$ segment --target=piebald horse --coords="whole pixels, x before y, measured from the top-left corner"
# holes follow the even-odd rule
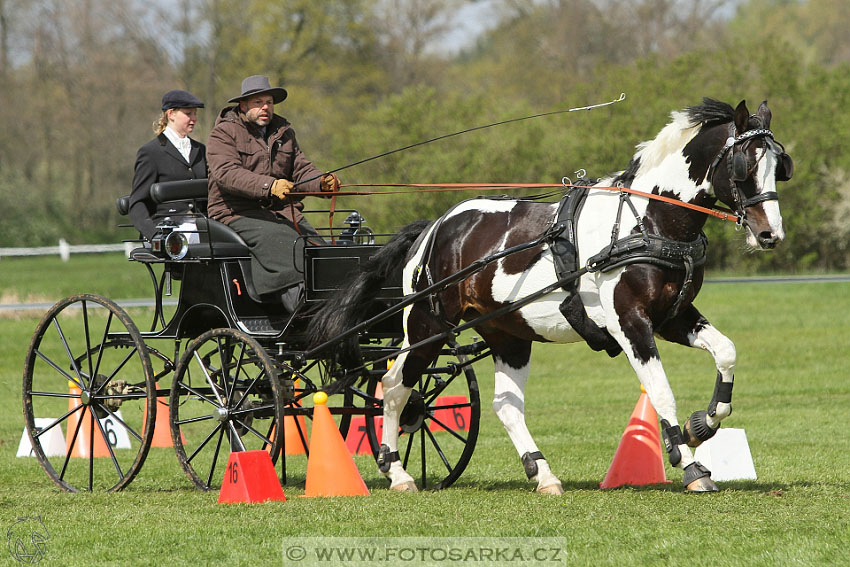
[[[770,131],[771,113],[765,100],[752,115],[743,100],[737,107],[706,98],[702,104],[671,113],[671,121],[650,141],[639,144],[627,169],[590,184],[581,211],[571,220],[577,266],[586,268],[569,284],[557,288],[514,311],[489,319],[474,327],[489,347],[495,364],[494,409],[519,454],[526,473],[542,493],[561,494],[564,490],[526,427],[524,391],[529,374],[532,341],[570,343],[585,340],[594,350],[605,350],[612,356],[624,353],[659,416],[670,464],[683,470],[683,482],[687,491],[717,491],[709,471],[694,459],[691,449],[713,436],[723,419],[730,415],[736,353],[733,342],[708,322],[692,303],[703,283],[706,214],[669,202],[594,187],[624,187],[711,209],[719,200],[737,215],[752,248],[771,249],[785,237],[775,184],[791,178],[794,163]],[[404,308],[402,353],[383,377],[383,435],[377,463],[395,490],[416,491],[416,485],[398,457],[399,419],[415,382],[438,354],[443,344],[428,344],[403,350],[460,322],[483,316],[558,282],[552,245],[545,243],[499,259],[453,286]],[[479,198],[459,203],[434,223],[415,223],[403,229],[371,268],[377,272],[403,264],[403,293],[409,295],[488,256],[535,239],[555,222],[559,204],[531,200]],[[707,410],[694,412],[680,428],[676,402],[658,352],[656,338],[709,351],[718,369],[714,391]],[[330,338],[355,324],[356,309],[347,309],[347,317],[332,317],[333,303],[316,320],[316,332]],[[342,301],[349,306],[368,300],[362,289],[346,288]],[[655,243],[654,252],[629,253],[634,242]]]

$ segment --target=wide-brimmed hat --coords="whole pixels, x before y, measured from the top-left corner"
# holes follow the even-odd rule
[[[241,90],[241,94],[236,97],[232,98],[227,102],[234,103],[251,96],[266,93],[270,93],[275,104],[282,102],[286,98],[288,94],[285,89],[278,87],[271,87],[268,77],[261,75],[254,75],[246,78],[242,81]]]
[[[170,109],[183,108],[204,108],[204,103],[199,99],[187,91],[183,90],[172,90],[165,93],[162,98],[162,110],[165,111]]]

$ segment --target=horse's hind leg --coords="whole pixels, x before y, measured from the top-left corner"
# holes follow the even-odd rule
[[[736,361],[736,350],[733,342],[721,333],[704,318],[695,307],[691,306],[662,329],[661,336],[668,340],[708,351],[714,359],[717,372],[717,376],[713,395],[707,410],[694,412],[686,422],[683,433],[687,444],[694,448],[714,436],[722,420],[732,413],[732,391],[734,380],[734,369]]]
[[[414,479],[405,471],[399,458],[398,447],[399,426],[401,413],[409,398],[412,388],[404,384],[403,373],[410,352],[400,355],[382,378],[383,394],[383,433],[377,461],[379,469],[390,481],[392,490],[414,492],[418,491]],[[401,348],[408,346],[406,341]]]
[[[537,492],[559,495],[564,493],[560,480],[552,473],[548,464],[531,436],[526,424],[524,414],[524,391],[529,374],[531,342],[513,338],[482,333],[483,337],[491,348],[495,367],[495,385],[493,409],[503,424],[520,457],[526,473],[529,479],[537,482]]]
[[[416,492],[417,488],[414,479],[404,468],[398,452],[399,427],[402,413],[408,401],[413,387],[419,379],[422,373],[439,354],[443,344],[435,342],[401,354],[382,379],[383,393],[383,427],[382,440],[377,459],[378,468],[390,481],[392,490],[410,492]],[[409,344],[406,339],[400,348],[405,349]]]

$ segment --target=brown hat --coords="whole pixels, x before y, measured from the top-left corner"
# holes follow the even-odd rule
[[[282,102],[286,98],[288,94],[286,90],[279,87],[275,88],[271,87],[268,77],[261,75],[254,75],[246,78],[242,81],[241,92],[239,96],[231,98],[228,102],[232,103],[241,101],[241,100],[251,96],[266,93],[270,93],[275,104]]]

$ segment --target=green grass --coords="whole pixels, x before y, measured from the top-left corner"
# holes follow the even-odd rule
[[[583,346],[536,345],[527,397],[528,426],[567,491],[561,498],[534,494],[506,433],[488,406],[492,395],[492,365],[483,361],[476,368],[482,390],[481,434],[470,466],[455,486],[438,493],[392,494],[368,457],[357,457],[358,466],[373,495],[363,498],[299,499],[304,487],[305,458],[290,456],[286,502],[251,505],[217,505],[217,494],[193,490],[170,449],[152,449],[144,468],[130,487],[119,494],[67,494],[59,492],[34,460],[14,457],[23,426],[20,389],[24,356],[39,316],[0,320],[0,533],[20,516],[40,515],[50,533],[44,565],[140,564],[209,565],[281,565],[286,538],[316,536],[554,536],[563,538],[568,565],[639,566],[698,564],[723,566],[850,565],[850,456],[846,424],[850,413],[850,384],[847,355],[850,348],[850,283],[705,285],[697,302],[708,318],[737,344],[738,361],[733,414],[723,425],[746,429],[759,480],[722,483],[720,494],[688,495],[682,492],[680,471],[666,467],[670,486],[604,491],[596,488],[606,472],[639,393],[637,380],[622,356],[612,360]],[[678,401],[680,420],[708,403],[716,374],[709,354],[662,343],[662,357]],[[88,275],[71,273],[75,260],[59,269],[22,269],[27,262],[1,261],[4,291],[24,277],[43,295],[59,299],[52,287],[61,287],[63,294],[101,289],[118,290],[111,297],[145,297],[145,293],[114,282],[96,281],[86,287]],[[0,550],[0,564],[17,564],[6,551]],[[145,282],[143,268],[122,266]],[[80,261],[97,274],[107,273],[104,267]]]

